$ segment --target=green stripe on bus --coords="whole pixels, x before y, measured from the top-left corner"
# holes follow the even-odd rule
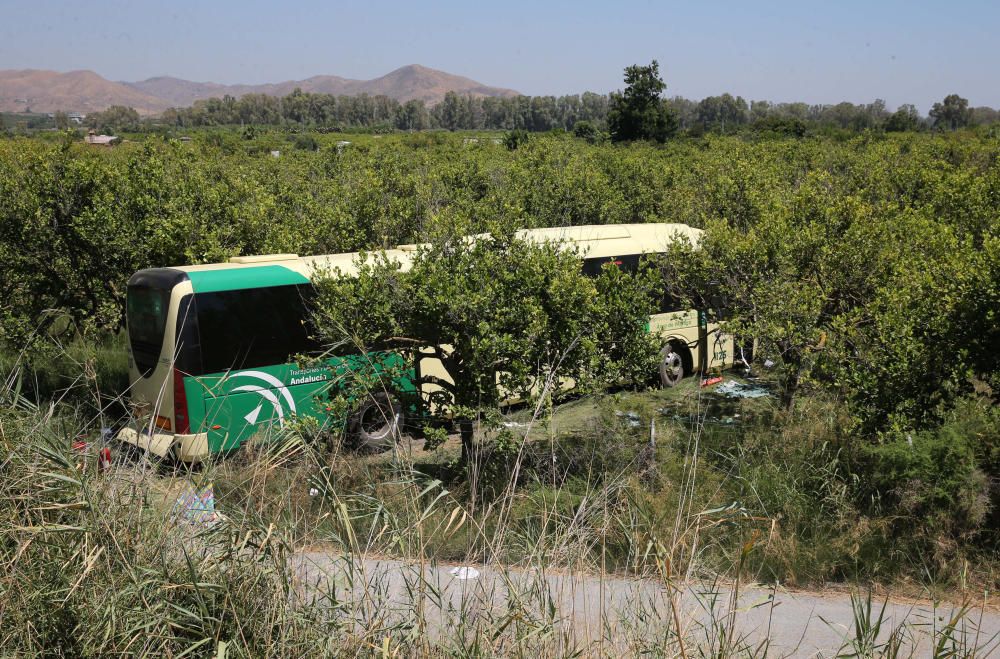
[[[190,279],[195,293],[208,293],[213,292],[309,283],[308,278],[301,274],[283,266],[277,265],[260,266],[225,269],[194,271],[187,273]]]

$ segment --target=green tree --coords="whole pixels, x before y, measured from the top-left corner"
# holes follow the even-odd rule
[[[968,125],[971,119],[971,112],[968,105],[968,100],[956,94],[950,94],[939,103],[935,103],[929,113],[930,118],[934,120],[935,128],[955,130],[961,127]]]
[[[396,114],[396,118],[395,123],[396,127],[402,130],[422,130],[428,128],[430,124],[430,116],[423,101],[417,99],[413,99],[400,106]]]
[[[662,95],[667,86],[659,75],[659,64],[654,59],[649,66],[632,65],[625,69],[625,79],[626,87],[624,91],[611,93],[608,114],[608,125],[613,141],[650,140],[662,143],[675,134],[677,127],[676,118]]]
[[[734,130],[748,121],[749,111],[746,101],[741,97],[734,97],[728,93],[720,96],[707,97],[698,104],[696,112],[697,121],[707,129],[723,133]]]
[[[86,116],[87,125],[102,133],[112,134],[119,131],[135,132],[141,128],[141,117],[134,108],[123,106],[112,106],[103,111],[91,113]]]
[[[652,374],[656,347],[644,327],[650,312],[652,279],[648,276],[632,277],[611,268],[595,280],[582,275],[579,257],[554,243],[531,243],[519,238],[512,230],[503,230],[478,240],[440,239],[418,250],[409,271],[402,271],[398,263],[378,254],[361,260],[357,276],[319,279],[316,324],[321,335],[331,344],[349,343],[366,349],[406,351],[413,360],[419,352],[440,360],[451,381],[424,375],[422,383],[441,386],[436,403],[452,410],[459,422],[466,458],[473,447],[474,420],[484,411],[495,410],[504,398],[513,394],[525,398],[536,396],[561,378],[573,377],[581,387],[595,386],[606,379],[642,379]]]
[[[920,117],[916,107],[910,104],[903,104],[896,111],[887,118],[884,124],[884,130],[887,132],[901,132],[914,131],[919,129],[920,121]]]
[[[462,98],[457,94],[453,92],[448,92],[442,102],[434,108],[434,115],[437,119],[439,125],[443,128],[454,131],[468,126],[469,116],[468,118],[467,107]]]

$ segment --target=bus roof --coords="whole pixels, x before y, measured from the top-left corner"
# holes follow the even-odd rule
[[[230,284],[235,288],[248,287],[237,283],[239,279],[262,276],[271,286],[283,283],[304,283],[318,274],[339,272],[344,275],[355,274],[360,252],[300,257],[295,254],[281,254],[233,257],[229,262],[175,267],[170,269],[188,273],[193,281],[199,280],[203,283],[195,289],[225,290]],[[662,251],[670,243],[680,239],[696,244],[700,239],[702,231],[684,224],[656,223],[639,224],[591,225],[520,230],[518,236],[533,241],[560,241],[579,248],[583,257],[601,258],[631,254],[642,254]],[[390,259],[398,261],[405,267],[409,265],[420,245],[410,244],[379,252]]]

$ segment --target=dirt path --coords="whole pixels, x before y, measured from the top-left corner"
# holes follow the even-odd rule
[[[321,551],[300,554],[299,572],[306,597],[350,602],[355,613],[401,624],[415,620],[419,609],[428,633],[432,638],[446,638],[457,630],[473,627],[489,630],[507,629],[514,620],[524,629],[552,629],[564,639],[566,649],[583,649],[586,654],[630,654],[664,647],[678,621],[688,644],[706,647],[727,635],[744,654],[801,657],[833,657],[854,638],[852,600],[848,593],[808,593],[750,587],[740,590],[737,606],[731,608],[733,591],[730,586],[691,585],[675,596],[673,609],[666,588],[657,581],[572,573],[546,573],[481,566],[422,565],[383,558],[366,558],[356,562]],[[878,640],[885,641],[897,628],[907,650],[902,656],[927,656],[959,607],[893,600],[886,607]],[[992,608],[979,607],[969,612],[954,631],[956,648],[975,649],[977,657],[1000,656],[1000,615]],[[882,600],[874,597],[871,619],[876,620],[882,607]]]

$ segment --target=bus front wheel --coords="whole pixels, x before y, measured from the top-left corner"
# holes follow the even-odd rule
[[[400,434],[403,423],[403,409],[401,403],[389,393],[380,392],[369,396],[351,416],[349,427],[350,438],[355,446],[364,451],[379,452],[391,449]]]
[[[660,381],[662,388],[668,388],[673,387],[679,384],[689,369],[685,353],[687,349],[672,341],[661,348],[659,366]]]

